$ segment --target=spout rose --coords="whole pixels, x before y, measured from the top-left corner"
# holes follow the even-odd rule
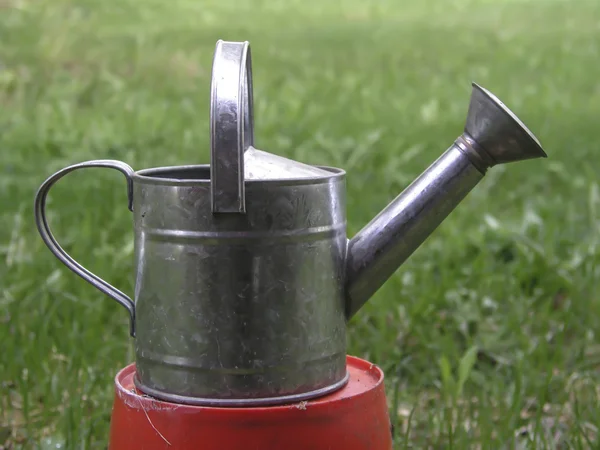
[[[513,162],[543,157],[547,157],[539,141],[514,113],[510,110],[493,94],[476,83],[472,83],[473,89],[463,136],[480,147],[479,154],[483,153],[490,158],[489,167],[497,164]]]
[[[445,153],[440,156],[434,163],[353,238],[348,242],[346,301],[346,315],[349,320],[425,240],[483,178],[488,168],[500,164],[536,158],[547,157],[538,140],[516,116],[493,94],[473,82],[473,88],[464,132]]]

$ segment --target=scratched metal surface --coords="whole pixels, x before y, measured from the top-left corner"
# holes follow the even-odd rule
[[[223,188],[239,200],[232,210],[229,202],[215,209],[210,166],[186,166],[138,171],[119,161],[91,161],[67,167],[48,178],[36,193],[35,210],[37,229],[52,252],[74,272],[128,309],[132,318],[132,333],[136,338],[137,386],[151,396],[182,403],[230,405],[271,404],[303,400],[341,387],[347,379],[345,360],[345,323],[395,271],[495,165],[546,156],[538,141],[494,95],[474,83],[464,132],[444,154],[348,242],[346,235],[344,171],[338,169],[315,168],[249,147],[236,148],[240,164],[247,151],[248,164],[244,166],[244,183],[234,189]],[[53,183],[71,171],[86,167],[106,167],[119,170],[127,177],[129,198],[133,203],[135,238],[135,318],[133,300],[80,266],[58,246],[49,229],[45,214],[46,195]],[[237,113],[229,118],[244,116],[238,102],[228,98],[227,106],[235,105]]]
[[[255,181],[246,181],[247,213],[214,215],[211,209],[208,165],[187,168],[139,171],[134,177],[134,202],[136,281],[135,299],[137,332],[135,341],[139,388],[149,393],[186,402],[222,404],[247,399],[253,402],[303,394],[343,383],[346,375],[346,354],[344,296],[344,272],[346,252],[345,183],[343,170],[331,169],[326,177],[308,179]]]

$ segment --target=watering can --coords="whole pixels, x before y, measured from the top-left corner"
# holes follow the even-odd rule
[[[136,386],[143,393],[163,400],[193,405],[238,406],[272,405],[307,400],[336,391],[347,383],[346,358],[346,331],[348,321],[482,179],[489,168],[499,164],[547,156],[536,138],[500,100],[474,82],[464,131],[434,163],[350,240],[346,233],[345,171],[340,168],[308,165],[257,149],[254,144],[251,49],[248,42],[219,41],[215,47],[212,72],[210,114],[211,165],[187,165],[133,170],[127,163],[111,160],[93,160],[65,167],[44,181],[35,197],[35,217],[40,235],[53,254],[72,271],[126,308],[130,317],[130,333],[135,342]],[[129,209],[133,212],[135,293],[132,299],[80,265],[61,248],[50,230],[45,211],[47,194],[54,183],[74,170],[98,167],[119,170],[126,178]]]

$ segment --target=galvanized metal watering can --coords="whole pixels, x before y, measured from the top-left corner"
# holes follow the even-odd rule
[[[345,176],[343,169],[305,165],[254,148],[251,56],[248,42],[218,42],[215,50],[211,91],[211,164],[154,168],[135,171],[123,162],[108,160],[89,161],[67,167],[48,178],[40,187],[35,200],[35,217],[41,236],[54,255],[71,270],[127,309],[131,319],[131,335],[135,337],[137,387],[150,396],[182,403],[208,405],[266,405],[305,400],[336,390],[346,383],[346,323],[474,187],[493,165],[546,156],[537,139],[494,95],[474,83],[465,130],[433,164],[352,239],[346,237]],[[115,169],[125,174],[135,233],[135,292],[133,300],[81,266],[64,251],[52,235],[45,214],[46,196],[54,183],[73,170],[98,166]]]

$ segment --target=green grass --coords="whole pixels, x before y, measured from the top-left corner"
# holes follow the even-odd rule
[[[462,130],[473,80],[497,94],[537,134],[550,158],[494,168],[479,186],[403,266],[351,323],[349,353],[369,359],[383,368],[398,448],[572,449],[597,448],[600,419],[600,256],[600,5],[599,1],[385,0],[370,1],[278,0],[247,1],[137,0],[0,0],[0,441],[4,448],[106,448],[114,374],[133,359],[125,311],[72,273],[50,254],[35,230],[32,211],[35,190],[48,175],[69,164],[90,159],[117,158],[138,169],[160,165],[204,163],[208,161],[208,106],[211,60],[216,39],[251,41],[253,53],[257,147],[309,163],[342,166],[348,171],[348,233],[354,233],[452,143]],[[49,202],[50,222],[61,244],[80,262],[126,292],[133,292],[131,215],[127,210],[122,176],[109,171],[93,170],[71,174],[54,188]]]

